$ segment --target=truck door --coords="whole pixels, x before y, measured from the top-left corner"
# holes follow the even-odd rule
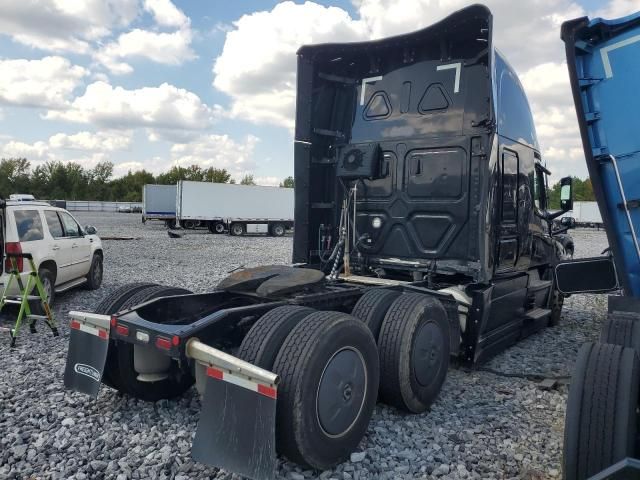
[[[518,213],[519,203],[518,199],[519,193],[518,183],[519,173],[519,159],[517,153],[510,150],[504,149],[500,163],[500,171],[499,180],[500,186],[499,207],[501,211],[498,233],[497,271],[506,271],[514,268],[518,258],[519,245],[518,230]]]

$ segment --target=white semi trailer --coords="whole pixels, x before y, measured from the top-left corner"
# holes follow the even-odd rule
[[[576,226],[598,228],[602,226],[603,222],[597,202],[593,201],[575,201],[573,204],[573,213],[569,212],[568,215],[573,216],[576,222]]]
[[[293,228],[294,208],[294,190],[290,188],[255,186],[189,181],[179,181],[177,186],[176,203],[176,217],[181,225],[186,226],[199,224],[207,226],[212,233],[223,233],[227,231],[232,235],[238,236],[250,233],[262,233],[278,236],[284,235],[288,229]]]
[[[177,185],[166,185],[146,184],[143,188],[143,205],[142,222],[144,223],[148,220],[161,220],[165,222],[167,226],[174,227],[176,222],[176,197]]]

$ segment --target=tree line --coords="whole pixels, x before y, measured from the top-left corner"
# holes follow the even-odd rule
[[[227,170],[211,167],[205,168],[195,165],[187,167],[173,166],[168,171],[155,175],[145,170],[130,171],[124,176],[113,178],[114,165],[110,162],[101,162],[89,170],[76,163],[55,161],[45,163],[32,168],[30,162],[25,158],[0,159],[0,198],[8,198],[11,193],[29,193],[40,199],[88,200],[109,201],[124,201],[137,202],[142,200],[142,189],[145,184],[161,184],[170,185],[175,184],[180,180],[188,180],[221,183],[236,183]],[[254,175],[245,175],[238,183],[246,185],[255,185]],[[280,183],[280,187],[293,188],[294,182],[293,177],[288,177]]]
[[[573,201],[595,201],[595,198],[591,181],[589,178],[582,180],[577,177],[573,177],[572,185]],[[558,182],[551,187],[548,191],[547,196],[549,200],[549,209],[556,210],[560,209],[560,183]]]
[[[117,201],[142,201],[142,189],[145,184],[161,184],[170,185],[175,184],[180,180],[188,180],[221,183],[236,183],[227,170],[212,167],[204,168],[194,164],[188,167],[174,166],[165,172],[155,175],[145,170],[130,171],[124,176],[113,178],[114,165],[110,162],[101,162],[91,169],[87,169],[76,163],[55,161],[42,164],[32,168],[30,162],[24,158],[0,159],[0,198],[7,198],[12,193],[32,193],[36,198],[47,199]],[[591,182],[588,178],[584,180],[573,177],[573,197],[575,201],[595,201]],[[557,183],[548,189],[549,209],[560,209],[560,184]],[[255,185],[254,175],[245,175],[238,183],[246,185]],[[280,183],[280,187],[294,188],[294,177],[287,177]]]

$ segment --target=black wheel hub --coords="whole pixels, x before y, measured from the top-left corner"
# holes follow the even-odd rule
[[[367,384],[367,373],[363,358],[357,350],[350,348],[345,348],[333,355],[326,365],[321,377],[318,388],[316,405],[318,418],[321,427],[328,436],[339,436],[347,432],[356,421],[362,409],[364,403]]]
[[[412,363],[414,375],[418,383],[422,386],[428,386],[437,375],[441,368],[443,363],[442,354],[444,338],[441,330],[434,322],[428,322],[420,326],[418,331],[415,335],[412,352]]]

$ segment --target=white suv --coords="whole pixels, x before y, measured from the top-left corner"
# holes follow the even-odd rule
[[[83,229],[69,212],[61,208],[53,207],[46,202],[14,200],[9,200],[0,205],[0,256],[4,261],[0,263],[0,295],[8,279],[10,264],[5,253],[27,253],[31,254],[51,304],[56,294],[77,286],[83,285],[91,289],[98,289],[102,283],[103,269],[103,252],[101,242],[94,227],[89,226]],[[18,267],[22,273],[24,283],[30,269],[28,260],[18,259]],[[8,294],[15,295],[19,293],[17,286],[13,287]]]

